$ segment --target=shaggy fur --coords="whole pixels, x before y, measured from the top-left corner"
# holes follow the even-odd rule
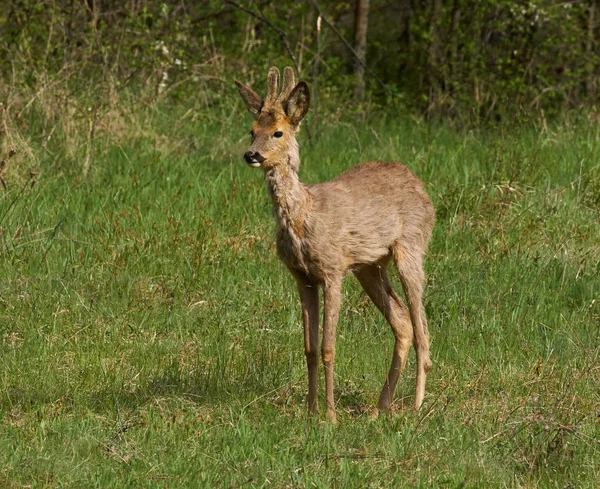
[[[246,157],[248,164],[263,169],[277,224],[277,249],[279,257],[296,279],[302,305],[309,384],[308,407],[311,414],[317,413],[317,380],[319,312],[319,287],[323,288],[324,306],[322,357],[325,367],[327,420],[336,421],[333,391],[333,371],[335,352],[335,331],[339,315],[342,279],[348,271],[354,273],[369,296],[388,321],[396,339],[391,366],[378,402],[378,410],[388,411],[399,376],[406,362],[409,348],[414,343],[417,359],[417,380],[415,410],[420,407],[424,396],[426,375],[431,367],[427,323],[422,302],[424,278],[422,263],[435,220],[434,208],[419,179],[406,167],[398,163],[371,162],[359,164],[332,181],[310,186],[300,183],[297,173],[300,162],[296,133],[309,108],[310,100],[308,86],[302,81],[295,86],[292,68],[284,70],[284,84],[281,94],[277,96],[278,70],[271,67],[268,78],[268,92],[264,101],[251,89],[236,81],[241,97],[256,120],[252,130],[252,143]],[[385,266],[392,260],[398,270],[407,301],[408,308],[390,285]]]

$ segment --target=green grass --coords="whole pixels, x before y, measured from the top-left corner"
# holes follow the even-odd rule
[[[363,159],[402,160],[424,180],[437,209],[438,219],[426,263],[428,278],[426,305],[432,339],[432,369],[422,410],[416,416],[410,410],[414,387],[414,355],[398,387],[393,415],[371,422],[367,413],[376,402],[391,357],[392,339],[388,327],[351,277],[346,282],[337,340],[336,393],[339,427],[309,418],[305,411],[306,378],[299,304],[292,278],[276,258],[270,204],[260,172],[247,168],[239,156],[245,151],[248,119],[241,113],[219,124],[181,117],[177,112],[147,111],[147,134],[124,145],[99,140],[89,175],[81,176],[69,160],[41,150],[43,142],[31,139],[41,167],[34,186],[26,183],[26,165],[12,170],[8,191],[0,194],[0,487],[546,487],[569,488],[595,487],[600,479],[600,179],[599,129],[586,123],[468,132],[392,120],[329,126],[311,148],[303,136],[301,179],[310,183],[332,178]]]

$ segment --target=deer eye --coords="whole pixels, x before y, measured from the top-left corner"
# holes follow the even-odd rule
[[[249,133],[252,138],[254,137],[254,132],[252,129]]]
[[[277,138],[281,138],[283,136],[283,132],[281,131],[276,131],[273,135],[273,137]]]

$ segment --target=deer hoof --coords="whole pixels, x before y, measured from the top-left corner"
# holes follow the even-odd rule
[[[336,415],[334,410],[328,409],[327,408],[326,415],[326,421],[332,424],[338,424]]]

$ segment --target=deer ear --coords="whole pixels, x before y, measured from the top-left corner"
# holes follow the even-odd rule
[[[235,80],[240,95],[252,116],[257,120],[260,115],[261,109],[263,105],[263,101],[259,95],[251,89],[240,82]]]
[[[308,86],[304,81],[300,81],[295,87],[287,98],[282,104],[284,109],[285,113],[293,126],[297,126],[307,114],[310,106],[310,95]]]

